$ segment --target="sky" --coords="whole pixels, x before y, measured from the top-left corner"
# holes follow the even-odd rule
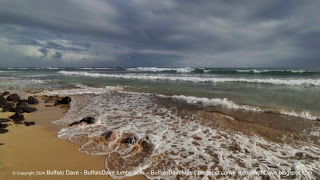
[[[255,0],[113,0],[0,0],[0,67],[163,67],[320,67],[320,21],[319,17],[320,1],[314,0]]]

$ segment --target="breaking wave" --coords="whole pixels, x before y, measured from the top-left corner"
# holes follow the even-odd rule
[[[171,81],[191,82],[212,83],[224,83],[231,82],[248,83],[275,84],[279,85],[298,86],[304,85],[309,86],[320,86],[320,79],[288,79],[264,78],[266,79],[258,78],[237,78],[211,77],[205,76],[207,77],[197,76],[181,76],[162,74],[112,74],[90,73],[86,72],[68,71],[58,71],[59,74],[69,75],[82,76],[94,77],[117,78],[127,79],[146,80],[151,80],[156,81],[154,80]]]

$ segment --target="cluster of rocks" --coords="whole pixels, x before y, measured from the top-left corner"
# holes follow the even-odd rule
[[[37,99],[31,96],[28,97],[28,99],[21,99],[19,95],[15,93],[16,94],[14,94],[8,95],[8,94],[8,92],[6,92],[1,95],[0,96],[0,107],[2,107],[2,112],[16,112],[25,113],[23,112],[29,113],[33,112],[37,110],[37,108],[28,106],[31,104],[38,104],[39,102]],[[7,94],[8,96],[5,98],[5,97]]]
[[[29,106],[30,105],[38,104],[40,102],[35,98],[29,95],[28,99],[21,99],[19,95],[15,93],[14,94],[10,94],[10,93],[6,91],[0,95],[0,107],[2,108],[2,112],[14,112],[15,114],[9,117],[9,119],[5,118],[1,118],[0,121],[0,133],[5,133],[9,131],[5,128],[7,128],[9,124],[4,124],[2,123],[7,123],[11,121],[11,120],[16,124],[24,124],[27,126],[35,125],[35,122],[32,122],[24,121],[25,120],[23,113],[30,113],[38,110],[37,109],[37,108]]]
[[[126,136],[120,141],[122,145],[123,144],[133,144],[131,145],[137,144],[141,146],[143,150],[144,151],[148,151],[152,150],[153,146],[148,137],[147,135],[145,138],[140,138],[140,140],[137,136],[133,135],[128,135],[130,136]],[[71,126],[71,127],[79,125],[88,125],[96,123],[96,119],[93,117],[86,117],[78,121],[77,121],[74,122],[68,125]],[[99,135],[102,137],[106,140],[110,139],[113,133],[113,131],[107,131]]]

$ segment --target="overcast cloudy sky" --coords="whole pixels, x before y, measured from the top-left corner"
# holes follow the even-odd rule
[[[0,0],[0,67],[42,67],[49,66],[53,67],[70,66],[78,67],[117,66],[127,67],[146,66],[171,67],[302,67],[320,67],[320,20],[319,15],[320,1],[314,0],[218,0],[95,0]]]

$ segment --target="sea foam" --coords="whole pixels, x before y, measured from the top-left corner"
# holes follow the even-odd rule
[[[147,173],[151,170],[171,171],[184,170],[195,171],[199,170],[210,171],[231,171],[236,172],[258,170],[272,170],[291,171],[292,167],[298,167],[294,170],[299,171],[299,166],[311,172],[317,173],[320,162],[314,159],[320,156],[320,150],[318,146],[310,144],[306,145],[300,145],[280,144],[268,141],[256,135],[250,136],[244,135],[238,132],[230,132],[220,129],[215,129],[207,125],[201,124],[201,117],[196,114],[189,116],[180,117],[175,107],[165,106],[157,103],[157,97],[151,94],[116,91],[112,93],[108,91],[103,92],[105,88],[99,88],[97,95],[92,88],[90,93],[83,93],[84,90],[68,90],[72,98],[71,107],[64,117],[54,123],[67,125],[88,116],[94,117],[98,120],[95,124],[74,126],[61,129],[58,134],[58,138],[64,138],[74,142],[84,143],[79,150],[91,154],[106,154],[107,158],[105,162],[106,169],[110,171],[121,170],[135,171],[142,170],[147,178],[154,179],[177,179],[177,176],[162,175],[154,176]],[[117,145],[117,141],[127,134],[134,134],[138,139],[147,137],[154,147],[151,152],[132,153],[137,144]],[[114,140],[107,143],[95,143],[94,138],[111,129],[116,136]],[[233,103],[226,99],[219,100],[203,101],[209,104],[228,106],[237,108],[242,107]],[[243,176],[230,176],[224,178],[233,179],[252,179],[260,177],[251,173]],[[217,178],[217,176],[205,175],[203,177],[197,176],[180,176],[179,179],[196,179]],[[184,99],[191,103],[198,103],[200,99],[175,96],[174,99]],[[308,157],[313,158],[297,160],[296,153],[301,153]],[[65,91],[47,91],[42,94],[59,94]],[[317,179],[311,174],[306,174],[302,178]],[[281,179],[280,175],[270,175],[270,179]],[[130,175],[111,176],[117,179]],[[87,137],[84,142],[81,137]],[[229,149],[235,146],[237,150]],[[86,86],[79,89],[86,89]]]

